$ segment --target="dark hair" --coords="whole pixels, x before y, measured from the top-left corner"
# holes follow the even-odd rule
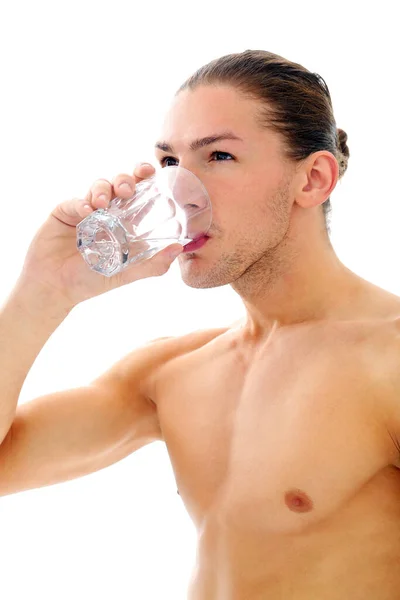
[[[260,50],[247,50],[241,53],[230,54],[214,60],[197,70],[178,90],[175,95],[186,89],[193,89],[200,84],[227,84],[235,87],[248,97],[263,101],[264,105],[260,112],[260,125],[282,135],[284,158],[289,161],[300,162],[312,153],[323,150],[331,152],[339,163],[339,180],[346,171],[350,154],[347,145],[347,133],[341,129],[337,129],[329,89],[323,78],[318,74],[309,71],[301,65],[290,61],[276,54]],[[322,204],[326,230],[330,233],[328,218],[331,208],[330,197]]]

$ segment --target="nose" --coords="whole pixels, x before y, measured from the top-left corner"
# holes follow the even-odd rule
[[[168,175],[168,185],[177,204],[182,208],[204,208],[209,202],[208,195],[204,185],[198,174],[194,171],[182,166],[180,163],[178,166],[173,168]]]
[[[198,166],[192,161],[194,160],[189,160],[185,159],[187,160],[180,160],[179,164],[177,165],[176,166],[179,174],[180,169],[182,169],[182,173],[188,171],[192,174],[198,179],[202,182],[202,179],[204,179],[204,173],[202,173]]]
[[[194,238],[198,237],[207,232],[211,224],[212,216],[212,212],[210,200],[206,189],[199,176],[198,170],[193,171],[184,166],[180,163],[176,168],[172,169],[168,175],[170,188],[175,202],[185,214],[184,220],[187,226],[188,237]]]

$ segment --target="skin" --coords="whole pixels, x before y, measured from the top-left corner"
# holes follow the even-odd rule
[[[146,384],[147,396],[157,407],[161,438],[167,444],[180,495],[198,531],[197,560],[189,591],[190,600],[306,600],[372,599],[396,600],[400,583],[400,527],[398,449],[393,442],[400,429],[398,405],[398,372],[400,299],[351,272],[337,257],[324,230],[321,204],[332,194],[338,180],[338,162],[329,151],[316,152],[298,165],[285,161],[280,137],[257,125],[258,101],[242,97],[235,89],[226,86],[201,87],[179,93],[169,109],[158,142],[172,145],[173,151],[156,150],[157,161],[171,156],[163,165],[179,164],[196,174],[208,190],[214,208],[208,243],[196,252],[182,254],[178,257],[183,282],[194,288],[210,288],[229,284],[239,295],[245,307],[245,318],[229,327],[197,332],[166,343]],[[193,151],[188,148],[192,140],[230,129],[244,141],[225,140]],[[210,155],[217,150],[234,156]]]

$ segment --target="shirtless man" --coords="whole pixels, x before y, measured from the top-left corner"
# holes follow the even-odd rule
[[[79,302],[136,280],[166,273],[172,260],[165,252],[110,279],[90,271],[76,250],[75,226],[86,214],[82,205],[104,206],[97,195],[130,197],[120,186],[123,181],[133,185],[153,173],[153,167],[139,166],[133,174],[95,182],[86,198],[64,202],[54,210],[32,241],[20,276],[1,313],[0,496],[81,477],[115,463],[155,439],[165,441],[177,481],[178,491],[198,531],[197,560],[188,592],[190,600],[398,600],[400,583],[400,467],[399,458],[400,412],[400,298],[355,275],[339,261],[327,237],[321,207],[337,185],[341,156],[329,150],[312,151],[303,161],[291,162],[284,159],[283,137],[258,123],[260,100],[242,94],[234,85],[202,83],[179,91],[168,112],[155,153],[161,165],[180,164],[195,173],[206,184],[214,209],[208,242],[195,252],[181,252],[178,259],[184,283],[202,289],[230,284],[245,302],[246,318],[233,326],[192,332],[182,337],[159,339],[135,350],[86,387],[53,393],[17,407],[19,393],[28,372],[46,340]],[[240,139],[211,140],[229,131]],[[313,91],[319,83],[308,83]]]

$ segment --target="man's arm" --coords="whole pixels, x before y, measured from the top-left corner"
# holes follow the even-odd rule
[[[0,446],[0,496],[55,484],[84,476],[114,464],[145,445],[163,438],[156,405],[153,401],[152,394],[159,367],[180,354],[191,351],[207,343],[227,329],[198,330],[180,337],[159,338],[129,353],[87,386],[45,395],[17,407],[16,415],[7,436]]]
[[[17,407],[16,416],[8,433],[0,448],[0,496],[59,483],[84,476],[114,464],[139,448],[154,441],[163,439],[155,404],[146,395],[146,379],[166,353],[166,345],[169,339],[162,338],[132,352],[87,386],[42,396]]]
[[[46,287],[31,283],[27,279],[22,282],[18,281],[0,311],[0,445],[8,433],[15,416],[19,396],[24,382],[37,356],[49,338],[69,314],[73,307],[66,307],[62,301]]]
[[[0,432],[2,432],[0,448],[0,496],[50,485],[80,477],[109,466],[150,442],[163,439],[156,405],[152,400],[151,384],[157,380],[158,367],[182,352],[190,351],[215,337],[222,330],[200,331],[176,338],[162,338],[134,351],[119,361],[105,373],[86,386],[43,396],[17,407],[21,387],[34,360],[46,341],[68,313],[61,310],[55,298],[47,291],[35,287],[31,293],[25,281],[22,290],[15,289],[0,315]]]
[[[52,484],[82,476],[105,467],[123,458],[138,448],[161,437],[156,406],[148,398],[146,391],[146,377],[164,356],[160,351],[168,343],[168,339],[153,342],[141,349],[135,350],[87,386],[46,395],[18,406],[20,391],[28,373],[42,347],[72,309],[64,306],[62,299],[56,297],[52,290],[30,282],[26,278],[17,284],[0,310],[0,496]]]

